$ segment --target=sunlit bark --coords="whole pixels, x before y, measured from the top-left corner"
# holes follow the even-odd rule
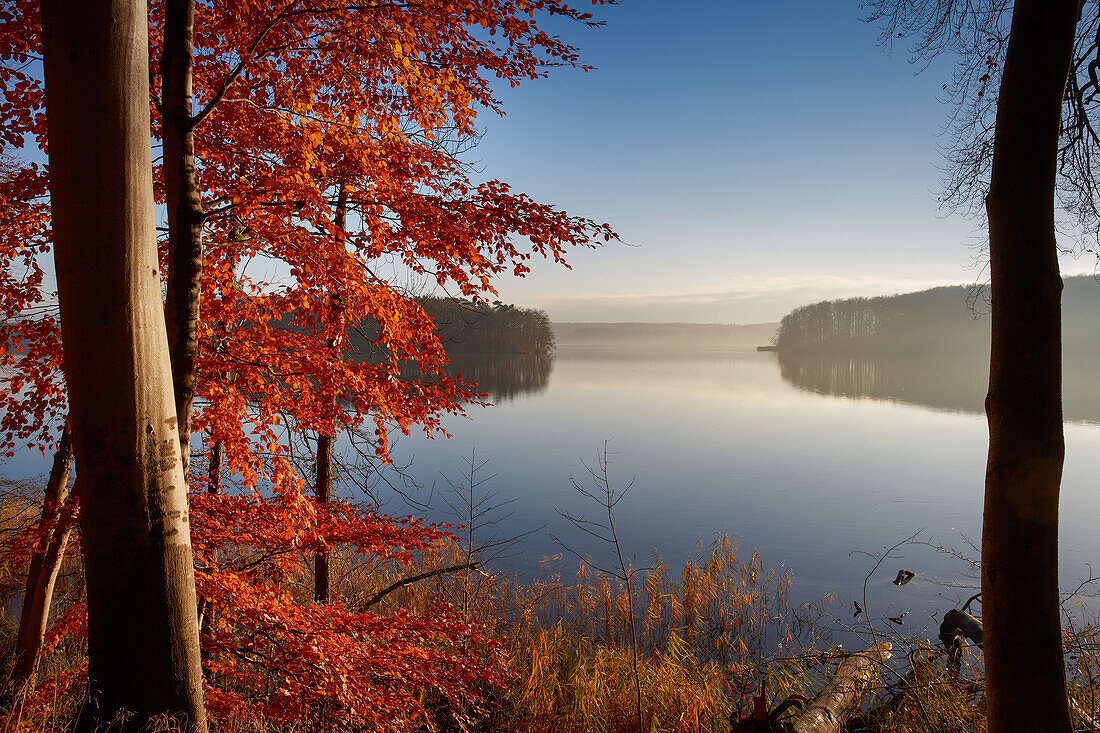
[[[71,432],[65,427],[58,443],[44,493],[42,510],[39,522],[40,549],[34,553],[29,564],[17,634],[12,675],[9,684],[17,686],[30,679],[36,670],[46,629],[56,581],[72,528],[72,523],[63,510],[68,500],[68,486],[73,458]]]
[[[182,467],[156,252],[151,170],[147,9],[142,0],[100,0],[78,3],[48,0],[41,4],[55,264],[64,348],[64,368],[69,394],[87,588],[89,691],[76,730],[89,731],[113,722],[118,730],[142,730],[154,717],[171,716],[191,730],[206,731],[186,490]]]

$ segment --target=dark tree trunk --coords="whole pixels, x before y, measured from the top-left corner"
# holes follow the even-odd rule
[[[331,496],[334,436],[330,433],[318,436],[315,497],[319,504],[326,504]],[[331,599],[330,581],[329,552],[323,552],[315,555],[315,601],[326,603]],[[338,233],[338,238],[341,244],[346,230],[347,196],[346,185],[340,184],[335,213],[335,222]],[[331,338],[327,346],[331,349],[336,349],[342,341],[344,335],[341,330],[338,335]],[[331,329],[343,329],[343,319],[336,313],[332,313],[335,323],[327,324]],[[338,304],[333,310],[338,310]]]
[[[195,164],[192,105],[193,32],[195,8],[194,0],[165,0],[164,40],[160,68],[162,85],[163,172],[168,222],[169,253],[165,315],[174,381],[173,386],[185,478],[189,467],[191,414],[195,390],[195,376],[200,316],[200,292],[202,277],[203,221],[201,190]]]
[[[220,493],[224,458],[224,443],[220,440],[215,440],[211,448],[211,454],[208,471],[208,493],[212,495],[216,495]]]
[[[42,545],[33,555],[29,564],[17,635],[13,669],[10,683],[14,688],[32,677],[36,669],[47,625],[56,580],[73,525],[64,515],[63,509],[68,499],[68,485],[73,458],[71,433],[66,426],[57,447],[45,490],[39,526]]]
[[[325,504],[329,501],[331,489],[333,459],[332,461],[333,435],[321,435],[318,439],[316,474],[316,501],[320,504]],[[331,598],[330,581],[329,556],[328,551],[315,554],[315,598],[317,602],[327,603]]]
[[[208,647],[201,645],[202,639],[209,639],[211,626],[213,622],[214,606],[210,599],[204,597],[198,600],[201,658],[205,676],[210,657]],[[220,440],[215,440],[212,445],[208,471],[208,479],[207,490],[209,495],[218,495],[221,490],[222,467],[224,460],[224,443]]]
[[[997,110],[991,185],[986,204],[989,224],[992,301],[992,336],[990,378],[986,407],[990,438],[986,477],[982,554],[982,596],[989,730],[993,733],[1008,731],[1070,731],[1065,685],[1058,594],[1058,502],[1064,452],[1061,392],[1061,288],[1054,227],[1054,194],[1061,109],[1079,8],[1079,0],[1019,0],[1015,6]]]
[[[87,589],[89,693],[76,727],[83,732],[116,722],[115,730],[140,730],[159,716],[172,716],[186,729],[206,731],[186,488],[183,474],[158,269],[151,171],[147,10],[143,0],[45,1],[41,3],[53,235],[64,354],[64,368],[69,395]]]

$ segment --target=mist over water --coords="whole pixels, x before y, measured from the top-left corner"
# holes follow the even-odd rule
[[[979,362],[797,356],[735,349],[722,353],[564,345],[559,348],[545,384],[444,423],[453,440],[401,439],[393,452],[399,461],[411,461],[409,473],[426,487],[434,486],[431,517],[455,522],[441,507],[442,476],[458,479],[466,456],[490,460],[480,478],[492,477],[482,488],[516,500],[500,531],[506,535],[546,526],[528,537],[502,565],[522,575],[576,572],[576,560],[548,536],[553,532],[570,548],[606,563],[612,550],[573,530],[556,510],[596,517],[601,509],[570,488],[570,476],[583,482],[606,440],[613,484],[634,484],[615,514],[623,549],[641,567],[657,552],[670,564],[679,563],[724,531],[735,537],[745,557],[756,547],[767,567],[794,572],[793,598],[806,603],[836,592],[831,614],[850,622],[853,600],[864,606],[862,582],[874,563],[860,552],[877,553],[919,532],[918,541],[948,546],[977,561],[980,532],[987,435],[982,406],[985,367]],[[1100,412],[1082,372],[1066,381],[1082,392],[1067,391],[1067,453],[1062,497],[1061,585],[1071,588],[1090,573],[1085,564],[1100,559],[1100,540],[1092,527],[1100,510],[1094,479],[1100,472]],[[969,563],[924,544],[910,544],[867,582],[872,614],[911,612],[907,622],[919,626],[970,596],[978,582]],[[917,574],[904,588],[891,583],[900,568]]]
[[[599,564],[611,561],[613,550],[576,531],[558,512],[597,518],[603,510],[571,488],[570,477],[591,488],[586,466],[597,466],[597,452],[607,445],[611,484],[633,486],[614,512],[623,551],[636,567],[648,566],[656,552],[673,568],[724,532],[735,538],[746,560],[755,547],[766,567],[793,574],[792,599],[808,603],[832,595],[829,618],[850,623],[854,600],[876,617],[908,613],[902,632],[918,630],[971,595],[978,582],[969,563],[932,546],[947,546],[975,562],[980,533],[987,437],[983,406],[987,365],[981,353],[924,356],[757,353],[775,325],[752,327],[684,327],[674,339],[639,327],[628,338],[606,339],[609,327],[566,330],[553,354],[456,356],[451,370],[481,384],[493,407],[468,406],[466,415],[448,416],[442,425],[454,438],[429,440],[417,434],[397,439],[391,454],[405,474],[382,468],[383,481],[372,482],[382,512],[398,515],[425,514],[434,522],[462,523],[447,507],[451,483],[462,486],[466,458],[489,462],[476,475],[481,495],[498,494],[488,505],[502,507],[485,518],[500,523],[484,530],[474,543],[532,532],[496,562],[496,567],[527,577],[549,572],[571,577],[578,568],[574,550]],[[1100,561],[1100,535],[1094,531],[1100,512],[1100,401],[1093,386],[1094,360],[1072,355],[1066,362],[1066,454],[1061,513],[1061,586],[1070,589],[1090,573],[1087,564]],[[48,458],[23,453],[3,466],[7,475],[26,476],[46,472]],[[862,587],[874,561],[862,553],[876,554],[915,534],[920,544],[905,545]],[[364,498],[345,474],[338,493],[357,501]],[[901,568],[917,575],[903,588],[890,583]],[[343,437],[337,450],[351,460],[351,447]]]

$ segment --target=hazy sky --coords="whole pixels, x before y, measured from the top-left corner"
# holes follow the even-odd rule
[[[581,48],[585,61],[599,67],[589,74],[565,69],[515,90],[501,90],[507,117],[481,116],[486,135],[475,152],[486,177],[497,177],[543,201],[612,224],[630,246],[614,245],[570,255],[571,271],[543,263],[524,281],[503,281],[500,290],[504,300],[547,309],[555,321],[687,321],[748,323],[777,320],[793,306],[830,297],[885,294],[977,279],[972,246],[983,238],[971,221],[938,210],[935,199],[940,173],[939,132],[949,110],[936,97],[951,68],[945,62],[916,76],[901,47],[889,57],[876,46],[877,29],[864,23],[857,3],[825,0],[776,3],[741,0],[624,0],[623,5],[594,9],[608,24],[594,32],[564,23],[548,26]],[[1064,261],[1065,272],[1092,272],[1092,260]]]

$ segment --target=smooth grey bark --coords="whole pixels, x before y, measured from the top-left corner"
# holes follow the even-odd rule
[[[173,377],[173,390],[177,416],[184,476],[189,475],[191,416],[195,392],[202,271],[204,217],[200,184],[196,168],[192,110],[193,42],[195,7],[194,0],[165,0],[164,34],[160,70],[162,85],[163,176],[168,218],[169,257],[165,314]]]
[[[1071,730],[1066,694],[1058,590],[1058,504],[1064,454],[1061,383],[1061,288],[1054,224],[1054,203],[1060,118],[1080,6],[1079,0],[1018,0],[1015,4],[997,107],[991,182],[986,204],[989,225],[992,325],[990,379],[986,408],[990,439],[986,473],[982,549],[982,593],[988,727],[990,733]]]
[[[75,460],[80,469],[75,488],[81,504],[80,525],[87,583],[89,690],[76,730],[87,732],[109,723],[121,731],[140,730],[156,718],[171,717],[188,730],[206,731],[187,500],[158,273],[151,172],[147,6],[143,0],[44,0],[41,5],[54,251]]]

